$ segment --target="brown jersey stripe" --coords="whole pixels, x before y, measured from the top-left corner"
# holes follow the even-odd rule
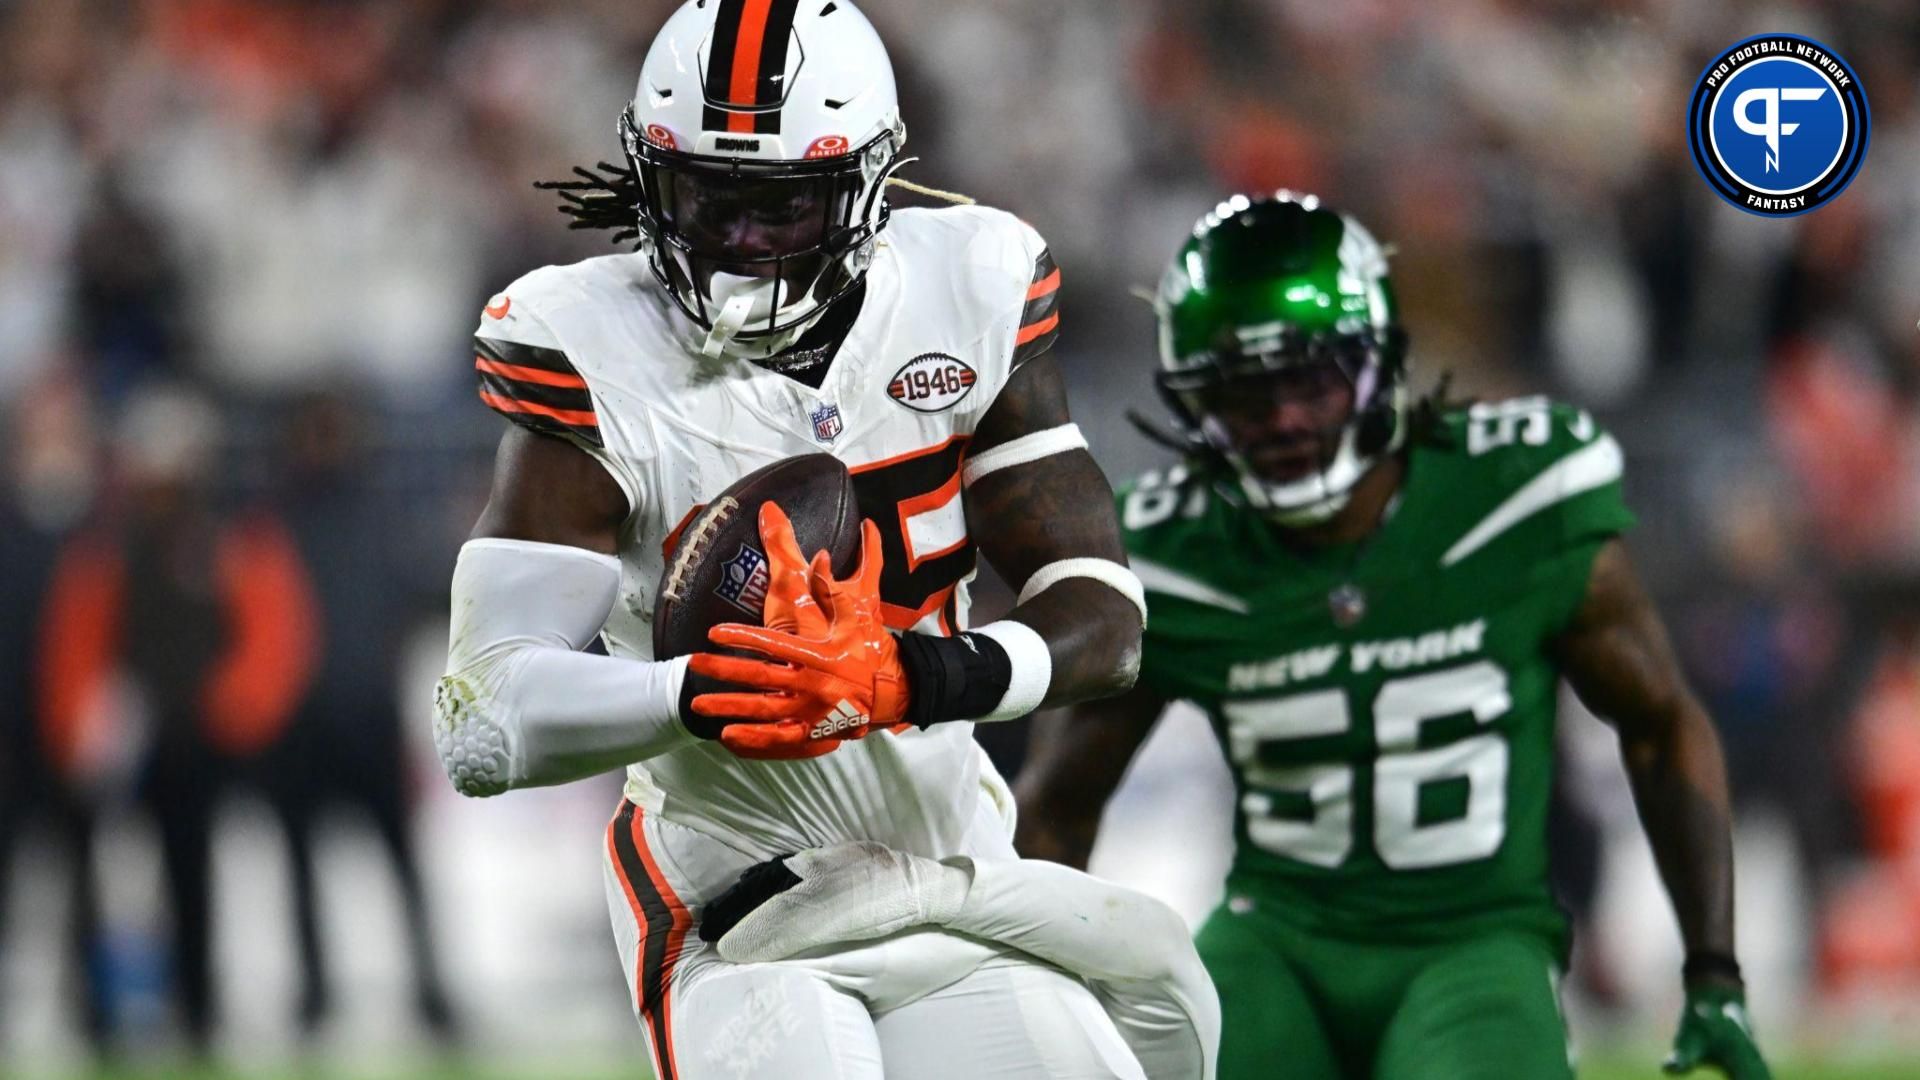
[[[1025,345],[1043,336],[1056,333],[1061,317],[1056,313],[1038,322],[1022,327],[1016,338],[1016,345]]]
[[[483,389],[480,393],[481,399],[491,407],[504,413],[545,417],[569,426],[598,428],[597,418],[591,411],[564,410],[529,402],[516,400],[497,395]]]
[[[1022,312],[1020,327],[1023,335],[1037,327],[1050,324],[1057,325],[1060,316],[1058,301],[1059,294],[1056,290],[1028,301]]]
[[[669,1007],[670,977],[692,917],[659,876],[645,847],[642,812],[631,801],[624,801],[608,829],[608,843],[623,890],[639,928],[637,985],[637,1004],[652,1044],[656,1077],[660,1080],[677,1080],[672,1043]]]
[[[1056,343],[1059,335],[1059,317],[1057,313],[1043,321],[1024,328],[1017,334],[1012,364],[1015,368],[1051,350]]]
[[[571,438],[596,448],[604,445],[597,421],[593,414],[559,409],[500,396],[482,388],[478,394],[483,402],[516,424],[537,433]]]
[[[585,388],[556,387],[517,381],[481,369],[477,374],[479,386],[482,392],[522,404],[538,406],[566,414],[571,418],[566,422],[597,426],[591,395]],[[587,417],[586,421],[575,420],[570,417]]]
[[[1049,248],[1042,251],[1036,259],[1032,281],[1035,287],[1058,275],[1059,268]],[[1029,298],[1035,293],[1030,289]]]
[[[578,372],[565,353],[559,350],[477,335],[473,340],[477,357],[496,363],[525,368],[532,368],[578,378]]]
[[[1061,272],[1049,249],[1043,249],[1036,259],[1032,279],[1027,291],[1016,338],[1012,363],[1015,368],[1051,349],[1057,340],[1060,320],[1059,305]]]
[[[1032,327],[1051,318],[1057,319],[1057,313],[1061,275],[1049,249],[1042,252],[1036,261],[1032,282],[1026,294],[1026,301],[1020,324],[1023,329]]]
[[[1031,285],[1027,294],[1028,302],[1043,298],[1056,292],[1059,286],[1061,277],[1059,269],[1055,267],[1050,274]]]
[[[493,361],[482,355],[476,355],[476,369],[506,379],[545,386],[571,388],[585,390],[587,385],[583,378],[575,375]]]

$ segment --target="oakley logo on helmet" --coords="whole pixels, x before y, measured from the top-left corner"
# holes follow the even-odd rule
[[[677,140],[670,130],[658,124],[647,124],[644,129],[644,137],[647,142],[667,150],[678,150]]]
[[[1740,41],[1715,58],[1701,74],[1688,109],[1689,141],[1697,168],[1718,195],[1741,210],[1764,216],[1792,216],[1818,207],[1841,193],[1857,174],[1868,146],[1870,120],[1865,94],[1851,68],[1823,44],[1796,35],[1769,34]]]
[[[851,151],[851,143],[847,137],[840,135],[828,135],[815,140],[803,156],[808,160],[816,160],[844,155]]]

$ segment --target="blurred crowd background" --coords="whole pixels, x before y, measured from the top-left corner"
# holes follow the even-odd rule
[[[667,0],[0,0],[0,1064],[0,1071],[210,1052],[239,1061],[393,1046],[635,1061],[639,1044],[608,941],[595,861],[617,781],[462,803],[438,774],[425,722],[453,556],[482,503],[500,421],[475,401],[467,339],[488,296],[531,267],[603,252],[599,234],[572,234],[533,182],[618,153],[614,124]],[[1016,211],[1047,235],[1066,274],[1061,355],[1095,453],[1116,481],[1163,458],[1124,418],[1151,406],[1152,317],[1136,297],[1206,208],[1228,192],[1304,188],[1354,211],[1390,244],[1419,376],[1480,397],[1557,394],[1595,410],[1628,449],[1635,550],[1725,737],[1740,809],[1741,937],[1765,1038],[1785,1057],[1920,1052],[1920,158],[1920,15],[1908,1],[1549,0],[870,0],[864,7],[895,51],[918,180]],[[1853,188],[1814,215],[1767,221],[1723,205],[1696,175],[1685,145],[1683,101],[1712,51],[1766,30],[1818,37],[1854,64],[1874,110],[1871,152]],[[1677,944],[1604,729],[1568,706],[1556,875],[1584,930],[1570,990],[1582,1043],[1654,1047],[1678,999]],[[1224,866],[1226,775],[1195,717],[1166,723],[1112,811],[1097,865],[1202,913]],[[992,731],[992,750],[1017,769],[1020,732]]]

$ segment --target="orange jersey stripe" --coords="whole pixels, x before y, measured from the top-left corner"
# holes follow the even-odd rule
[[[949,585],[938,590],[916,609],[883,601],[880,606],[883,624],[893,630],[908,631],[926,617],[940,611],[943,625],[947,622],[943,609],[956,587]]]
[[[965,443],[972,437],[968,435],[954,435],[939,443],[871,462],[847,467],[850,473],[857,474],[883,468],[911,459],[941,452],[956,442]]]
[[[587,383],[579,376],[498,362],[476,354],[476,369],[498,375],[511,380],[554,387],[578,389],[587,389]]]
[[[1061,317],[1057,313],[1041,321],[1022,328],[1016,338],[1016,346],[1026,344],[1057,328]]]
[[[485,403],[499,411],[545,416],[570,426],[597,427],[597,416],[590,411],[561,410],[529,402],[523,402],[498,396],[482,389],[480,396]]]
[[[736,42],[729,92],[730,102],[737,107],[754,105],[757,97],[762,49],[773,0],[747,0]],[[754,131],[754,116],[748,113],[734,112],[728,116],[728,131],[750,133]]]
[[[1061,271],[1057,268],[1045,278],[1033,284],[1027,292],[1027,300],[1031,301],[1048,295],[1056,291],[1059,287],[1061,279]]]

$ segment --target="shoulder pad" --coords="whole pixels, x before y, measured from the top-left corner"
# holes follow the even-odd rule
[[[1442,565],[1457,563],[1510,531],[1534,531],[1557,546],[1621,532],[1634,522],[1623,496],[1624,455],[1619,445],[1586,411],[1538,396],[1474,405],[1444,420],[1454,436],[1453,451],[1472,466],[1469,475],[1483,477],[1470,501],[1485,508],[1484,514],[1443,554]]]
[[[922,251],[951,268],[956,290],[966,305],[977,311],[986,327],[1016,316],[1013,367],[1050,350],[1059,333],[1058,292],[1061,275],[1045,241],[1036,230],[1010,213],[985,206],[959,206],[936,209],[909,209],[896,214],[895,224],[903,250]]]
[[[475,365],[481,401],[513,422],[538,432],[569,437],[598,448],[603,444],[591,391],[541,312],[552,305],[562,285],[563,267],[544,267],[523,276],[487,303],[474,337]]]
[[[513,341],[540,347],[558,349],[560,345],[547,320],[567,292],[564,280],[566,268],[559,266],[544,266],[521,276],[500,293],[491,297],[483,309],[475,335],[496,340]]]
[[[1446,415],[1443,422],[1459,442],[1460,449],[1470,457],[1484,457],[1496,451],[1511,451],[1507,457],[1556,456],[1572,447],[1590,442],[1599,430],[1591,415],[1582,409],[1541,396],[1534,396],[1475,403]]]

